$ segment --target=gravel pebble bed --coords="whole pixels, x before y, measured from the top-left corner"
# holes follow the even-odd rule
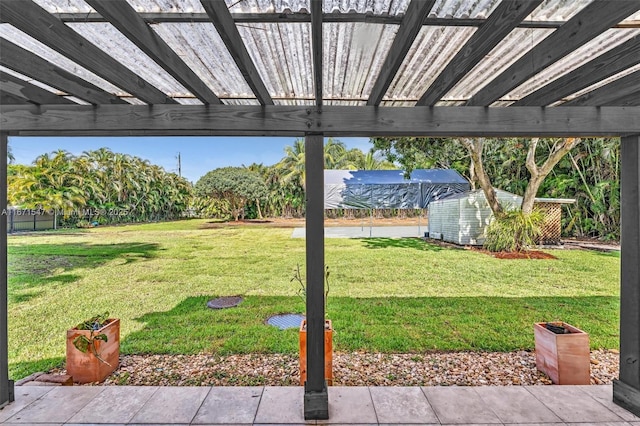
[[[519,351],[506,353],[498,352],[446,352],[413,354],[334,353],[334,386],[424,386],[541,385],[551,384],[550,378],[535,369],[535,352]],[[121,355],[119,369],[101,385],[172,386],[254,386],[258,385],[279,386],[299,385],[298,356],[275,354],[257,354],[221,356],[203,354],[199,355]],[[591,384],[610,384],[618,375],[619,353],[615,350],[597,350],[591,352]]]

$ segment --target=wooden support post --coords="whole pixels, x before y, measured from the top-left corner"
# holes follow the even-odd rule
[[[7,325],[8,317],[8,309],[7,302],[8,298],[7,265],[7,215],[5,214],[7,211],[7,153],[8,135],[6,132],[0,133],[0,408],[13,400],[13,382],[9,380],[8,371],[8,329]]]
[[[619,380],[614,380],[613,389],[613,401],[636,415],[640,415],[640,135],[622,137],[621,144],[621,275],[620,308],[620,357]]]
[[[327,387],[324,376],[324,325],[325,321],[324,302],[324,279],[325,275],[324,254],[324,157],[323,134],[305,136],[305,166],[306,176],[305,180],[306,198],[306,275],[307,279],[306,302],[307,336],[307,379],[305,383],[304,406],[304,414],[306,420],[328,419],[328,398]]]

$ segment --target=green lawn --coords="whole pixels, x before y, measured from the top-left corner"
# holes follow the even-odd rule
[[[122,320],[122,353],[200,353],[297,352],[297,331],[279,331],[263,324],[270,314],[303,311],[303,305],[290,278],[296,264],[305,264],[305,240],[289,238],[293,229],[258,227],[200,229],[202,219],[170,223],[100,228],[83,231],[9,236],[9,359],[12,378],[16,378],[63,363],[65,330],[92,315],[106,311]],[[533,348],[532,322],[563,319],[589,332],[593,348],[618,348],[619,255],[563,249],[551,251],[559,260],[498,260],[478,252],[459,249],[445,249],[414,239],[327,239],[325,259],[331,270],[331,289],[327,310],[336,330],[334,346],[337,351],[417,352],[432,350],[512,350]],[[216,311],[205,308],[207,299],[223,295],[243,295],[246,301],[237,308]]]

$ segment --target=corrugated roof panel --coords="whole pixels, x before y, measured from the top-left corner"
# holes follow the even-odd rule
[[[640,34],[640,29],[612,29],[605,32],[550,66],[527,81],[503,97],[506,100],[518,100],[543,86],[577,68],[609,50]]]
[[[256,99],[223,99],[223,103],[227,105],[239,105],[237,106],[246,105],[260,105],[259,101]]]
[[[444,100],[467,100],[474,94],[481,89],[502,72],[550,34],[554,31],[547,29],[516,28],[501,42],[482,60],[455,86],[444,96]]]
[[[46,10],[51,13],[88,13],[94,11],[84,0],[32,0]]]
[[[45,59],[55,65],[101,88],[106,91],[119,96],[131,96],[127,92],[115,86],[53,50],[19,30],[9,24],[0,24],[0,37],[4,38],[25,49]]]
[[[4,72],[10,75],[33,85],[41,88],[57,95],[63,95],[66,93],[37,80],[31,78],[20,73],[0,65],[0,71]]]
[[[183,105],[204,105],[204,103],[198,99],[196,98],[175,98],[175,100],[179,103]]]
[[[204,13],[204,9],[199,0],[127,0],[130,5],[137,11],[140,13],[146,12],[177,13]]]
[[[91,105],[90,103],[76,97],[72,96],[65,96],[63,97],[73,102],[77,103],[81,105]]]
[[[163,23],[151,25],[158,34],[211,89],[217,95],[223,97],[254,97],[252,92],[212,23]]]
[[[402,15],[406,12],[410,0],[323,0],[323,12],[326,13],[337,13],[335,12],[346,13],[354,12],[357,13],[369,13],[377,15],[389,15],[393,16]]]
[[[324,38],[323,43],[323,96],[328,99],[366,99],[369,95],[395,37],[398,27],[397,25],[386,25],[363,23],[328,23],[323,25]]]
[[[380,104],[383,107],[411,107],[415,106],[416,100],[403,101],[393,100],[385,100],[383,99]]]
[[[137,98],[133,97],[127,97],[122,99],[133,105],[147,105],[145,102]]]
[[[249,53],[265,85],[272,96],[283,98],[308,98],[313,96],[313,73],[311,56],[310,37],[311,25],[307,23],[287,23],[285,24],[261,24],[239,25],[238,28]]]
[[[227,6],[232,13],[286,13],[309,12],[309,0],[244,0],[240,1],[236,0],[226,0]]]
[[[315,100],[311,99],[274,99],[274,104],[276,105],[293,106],[306,106],[315,105]]]
[[[623,22],[640,21],[640,11],[636,13],[625,19]]]
[[[538,8],[531,13],[525,20],[554,21],[565,21],[570,19],[586,6],[594,0],[544,0]]]
[[[417,101],[434,81],[444,68],[477,29],[472,27],[438,27],[426,26],[421,29],[386,94],[386,99],[397,100],[404,100],[409,99]]]
[[[325,99],[324,104],[330,106],[366,106],[366,101],[364,100],[346,100],[342,99],[340,100],[326,100]]]
[[[430,17],[447,18],[486,18],[497,6],[502,0],[438,0],[434,5],[429,15]]]
[[[184,86],[177,81],[136,46],[110,23],[68,23],[68,26],[101,49],[126,67],[169,96],[192,95]]]
[[[560,103],[574,99],[596,89],[635,72],[640,71],[640,64],[638,64],[621,72],[610,77],[586,88],[571,95],[566,97],[563,101],[555,104],[556,105],[560,104]]]

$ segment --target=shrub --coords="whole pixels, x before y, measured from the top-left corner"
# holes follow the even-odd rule
[[[499,217],[494,218],[487,228],[484,248],[493,252],[504,251],[510,252],[527,250],[534,245],[541,234],[541,228],[544,221],[544,217],[543,213],[539,211],[535,211],[530,214],[525,214],[520,210],[511,210],[506,212]]]

